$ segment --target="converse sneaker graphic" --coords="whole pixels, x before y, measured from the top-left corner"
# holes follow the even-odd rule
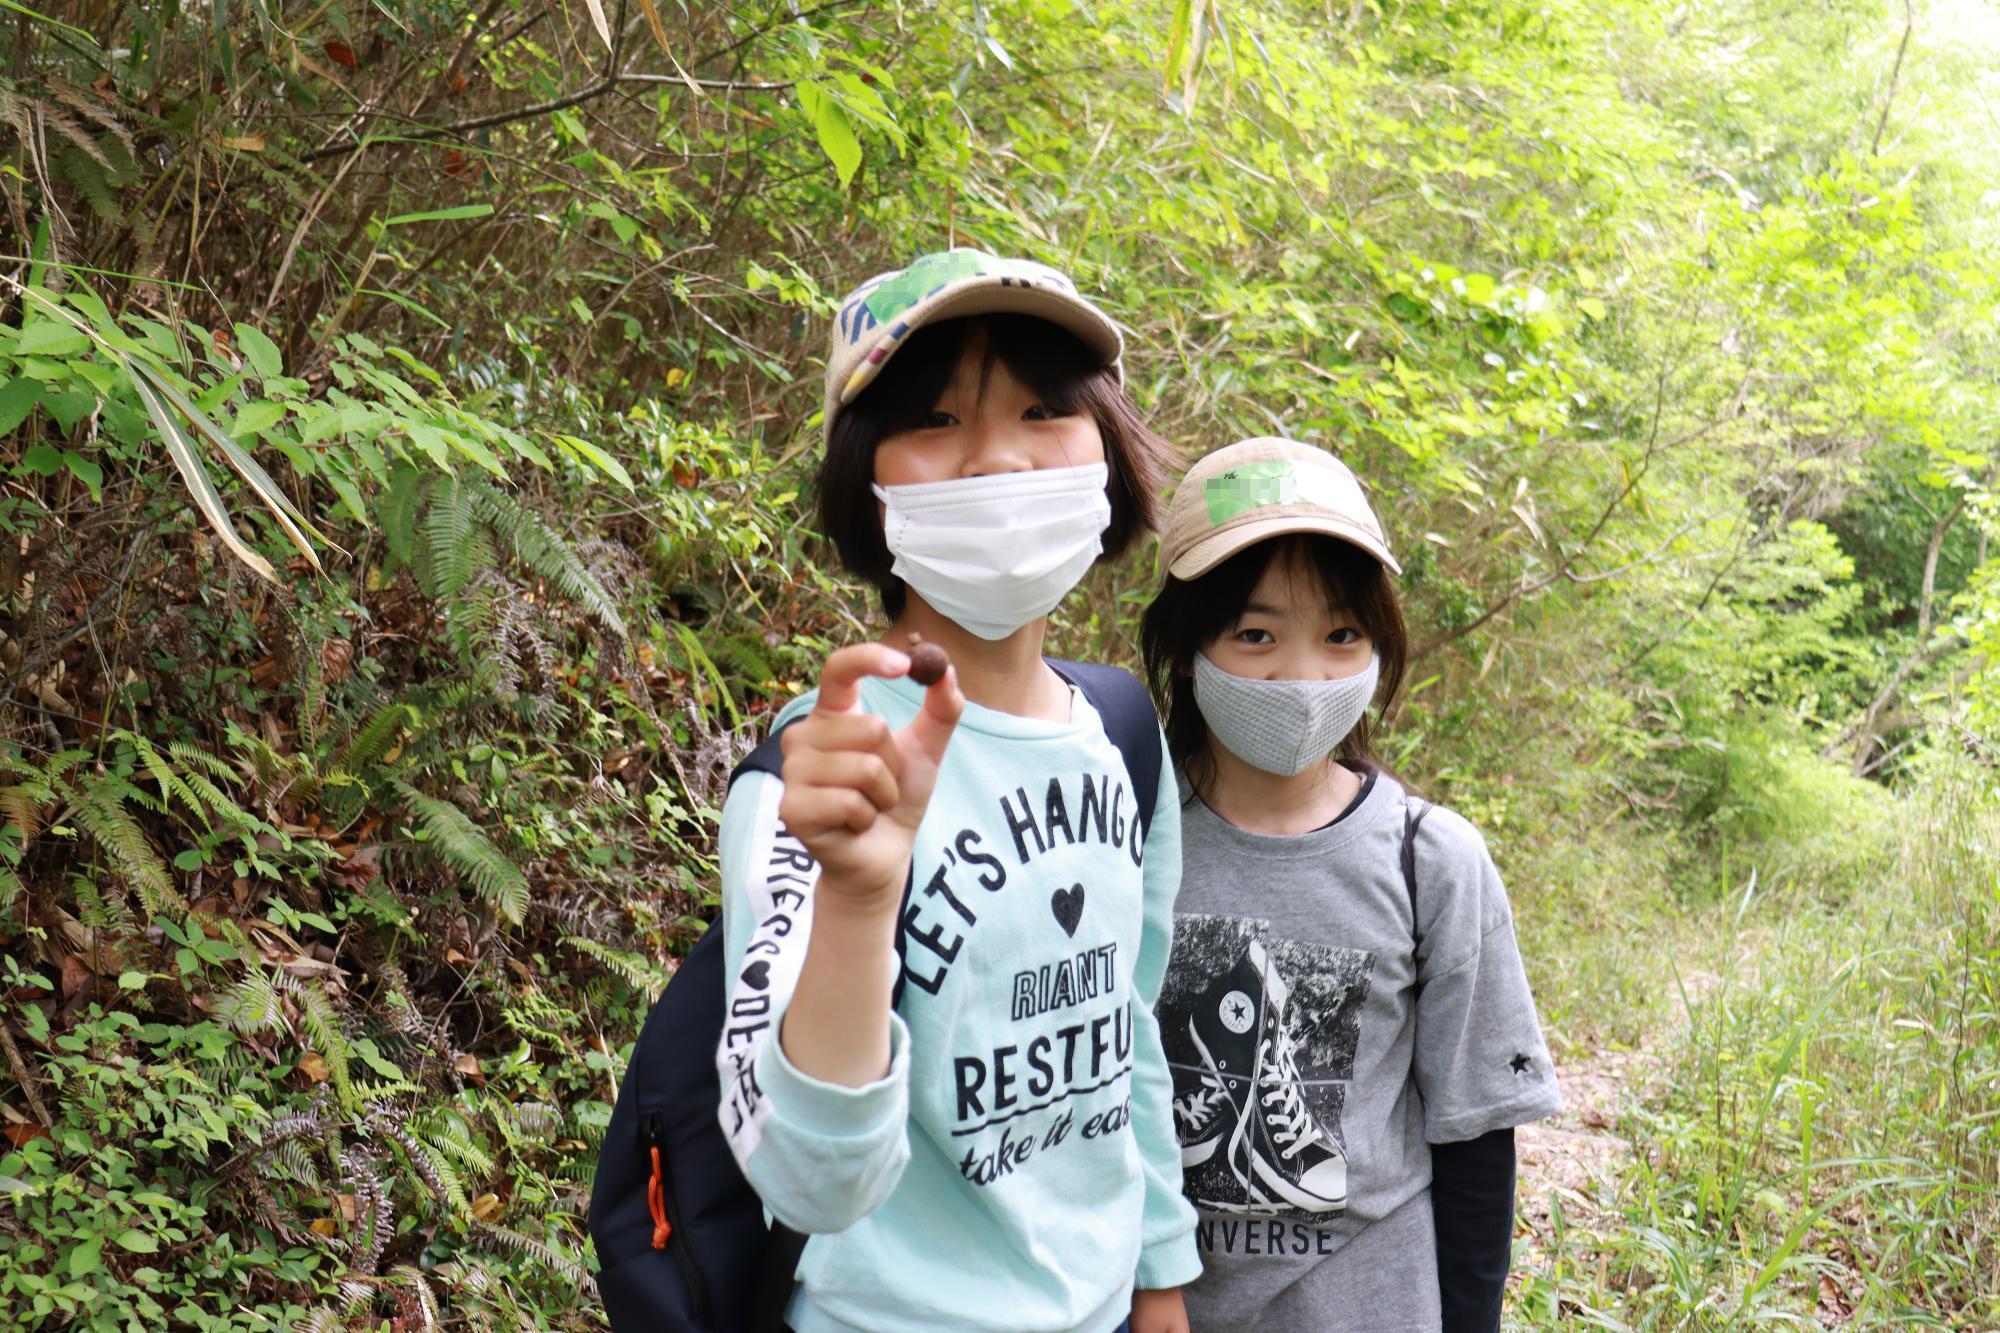
[[[1173,1103],[1174,1117],[1184,1168],[1198,1166],[1210,1159],[1235,1121],[1236,1112],[1220,1080],[1206,1070],[1187,1070],[1177,1066],[1172,1070],[1176,1084],[1187,1084],[1186,1088],[1176,1091]]]
[[[1305,1101],[1295,1058],[1295,1038],[1280,1009],[1275,1009],[1261,1046],[1256,1095],[1260,1110],[1252,1128],[1249,1161],[1253,1174],[1265,1189],[1293,1206],[1313,1213],[1344,1208],[1346,1197],[1346,1161],[1330,1134]]]
[[[1332,1136],[1305,1101],[1295,1055],[1295,1038],[1286,1017],[1289,989],[1261,943],[1252,940],[1230,971],[1216,978],[1195,1002],[1188,1027],[1191,1040],[1230,1111],[1227,1161],[1252,1203],[1324,1213],[1345,1207],[1347,1165]],[[1210,1146],[1200,1160],[1214,1154]]]

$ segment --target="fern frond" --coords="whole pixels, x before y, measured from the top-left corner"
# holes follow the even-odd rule
[[[302,617],[295,638],[295,656],[298,666],[298,699],[295,716],[300,748],[305,754],[318,754],[320,742],[320,729],[325,717],[327,706],[326,682],[323,656],[325,637],[319,627]]]
[[[461,1214],[470,1212],[470,1201],[462,1180],[447,1158],[413,1136],[399,1124],[394,1123],[383,1113],[388,1108],[378,1108],[378,1113],[371,1117],[371,1124],[376,1133],[391,1140],[402,1152],[412,1168],[441,1203]]]
[[[14,870],[0,866],[0,916],[11,910],[13,903],[26,891],[23,882]]]
[[[393,745],[402,731],[415,729],[422,720],[418,710],[408,704],[396,703],[380,710],[361,728],[349,737],[329,767],[329,772],[357,777],[363,769],[377,762]]]
[[[297,1326],[296,1333],[339,1333],[345,1322],[345,1317],[341,1312],[326,1306],[316,1306],[311,1309],[306,1319]]]
[[[115,172],[115,168],[92,134],[80,124],[65,110],[46,102],[37,102],[36,106],[42,120],[44,129],[53,129],[58,136],[86,155],[107,173]]]
[[[331,1079],[344,1106],[354,1110],[361,1105],[361,1098],[351,1079],[349,1062],[352,1052],[339,1011],[319,981],[304,980],[291,987],[299,1002],[301,1025],[328,1067]]]
[[[397,783],[430,841],[428,845],[442,862],[468,879],[481,897],[494,903],[510,923],[520,925],[524,917],[529,897],[529,886],[524,873],[455,806],[427,795],[406,784]]]
[[[147,839],[143,831],[115,795],[108,793],[104,779],[71,785],[72,803],[77,821],[120,876],[136,892],[149,915],[158,916],[171,908],[185,912],[186,904],[174,888],[168,867]]]
[[[483,1177],[493,1175],[497,1169],[497,1160],[475,1137],[471,1128],[461,1116],[450,1110],[441,1110],[430,1116],[416,1131],[419,1137],[437,1153],[449,1159],[468,1172]]]
[[[563,1281],[583,1287],[595,1299],[595,1286],[581,1258],[551,1243],[510,1228],[491,1223],[475,1221],[475,1226],[504,1246],[539,1263]]]
[[[53,798],[53,794],[46,785],[38,782],[27,782],[0,788],[0,822],[11,822],[20,829],[23,843],[30,842],[36,837],[42,827],[41,818],[44,806]]]
[[[225,761],[202,748],[184,740],[174,740],[168,744],[168,752],[184,766],[203,769],[220,781],[237,781],[240,775]],[[238,735],[248,738],[248,733],[239,732]]]
[[[278,1029],[284,1026],[284,1011],[275,986],[267,972],[253,970],[218,997],[214,1012],[220,1020],[238,1031],[247,1033]]]
[[[379,1079],[357,1083],[356,1088],[357,1095],[363,1102],[390,1100],[423,1092],[423,1085],[407,1080],[395,1080]]]
[[[663,991],[672,975],[667,969],[639,954],[615,949],[596,941],[581,936],[565,934],[562,938],[564,943],[596,960],[636,989],[651,997]]]
[[[168,761],[144,735],[122,730],[117,736],[131,744],[145,768],[159,786],[163,805],[170,804],[171,798],[178,797],[194,817],[202,821],[204,827],[210,827],[208,814],[192,790]]]
[[[409,1265],[399,1264],[392,1268],[384,1281],[408,1290],[412,1295],[422,1321],[422,1327],[427,1330],[437,1328],[441,1320],[440,1309],[427,1277],[418,1269]]]
[[[129,156],[136,158],[137,150],[132,136],[109,108],[86,95],[83,89],[63,82],[53,82],[48,87],[48,93],[58,101],[117,137]]]
[[[83,749],[72,749],[58,752],[48,758],[41,770],[42,779],[49,784],[56,783],[73,768],[92,757],[91,752]]]
[[[130,803],[155,814],[164,814],[168,812],[168,805],[164,795],[156,795],[136,786],[124,776],[116,773],[104,773],[92,778],[91,783],[105,799],[121,805]]]
[[[97,885],[85,878],[79,877],[72,882],[72,890],[76,898],[76,918],[99,937],[125,935],[131,933],[134,924],[123,896],[107,897],[99,892]]]
[[[509,1110],[515,1120],[515,1126],[524,1137],[545,1139],[554,1137],[563,1127],[563,1116],[560,1109],[546,1102],[525,1101],[512,1104]]]
[[[78,148],[65,148],[51,155],[52,164],[63,178],[71,183],[97,216],[108,222],[122,221],[122,215],[114,189],[117,171],[93,141],[87,154]]]
[[[564,598],[590,615],[623,642],[629,634],[609,592],[568,543],[537,514],[510,495],[480,480],[460,483],[482,519],[507,543],[517,560],[560,592]]]
[[[324,1189],[322,1173],[313,1155],[297,1139],[288,1139],[277,1144],[271,1152],[272,1163],[264,1169],[318,1192]]]
[[[492,564],[493,551],[480,522],[468,485],[453,478],[441,478],[432,489],[422,524],[424,558],[420,572],[427,577],[429,595],[452,598],[465,590],[481,570]]]
[[[204,774],[191,771],[184,779],[185,785],[204,800],[213,813],[237,829],[255,833],[274,832],[266,822],[242,808]]]
[[[405,465],[397,468],[390,478],[388,487],[378,502],[377,516],[394,566],[414,565],[420,534],[419,519],[424,501],[437,477],[431,470]]]
[[[351,1146],[341,1151],[340,1160],[343,1174],[354,1187],[357,1213],[350,1258],[351,1275],[373,1277],[388,1242],[394,1233],[394,1207],[379,1170],[380,1160],[374,1152],[357,1146]]]

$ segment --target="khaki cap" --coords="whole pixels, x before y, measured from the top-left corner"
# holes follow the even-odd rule
[[[1272,537],[1297,533],[1323,533],[1362,548],[1398,575],[1402,570],[1389,551],[1382,529],[1356,477],[1342,462],[1321,448],[1275,437],[1258,437],[1228,446],[1200,458],[1187,472],[1169,503],[1162,536],[1162,560],[1172,578],[1195,579],[1245,548]]]
[[[1122,336],[1116,323],[1080,294],[1066,274],[1032,260],[998,257],[970,247],[919,256],[903,269],[877,275],[843,299],[832,330],[825,379],[823,429],[828,437],[840,408],[852,402],[875,379],[896,349],[917,329],[931,322],[977,314],[1018,313],[1041,317],[1071,332],[1122,379]]]

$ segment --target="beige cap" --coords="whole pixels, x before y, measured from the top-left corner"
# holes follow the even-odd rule
[[[826,370],[823,428],[829,437],[839,409],[852,402],[870,384],[910,333],[930,322],[978,314],[1019,313],[1045,318],[1074,334],[1122,379],[1122,336],[1115,322],[1079,294],[1069,277],[1037,261],[998,257],[969,247],[920,256],[903,269],[877,275],[843,299],[832,332]]]
[[[1374,556],[1396,574],[1402,570],[1389,551],[1383,531],[1357,479],[1345,465],[1324,449],[1276,437],[1260,437],[1236,443],[1204,456],[1189,469],[1169,503],[1162,536],[1162,559],[1172,577],[1185,580],[1200,576],[1243,549],[1271,537],[1296,533],[1321,533],[1349,542]]]

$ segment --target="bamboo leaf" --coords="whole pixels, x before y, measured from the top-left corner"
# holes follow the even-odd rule
[[[230,551],[256,574],[275,585],[278,581],[274,569],[263,556],[245,543],[233,527],[230,518],[191,443],[170,411],[143,376],[135,374],[133,380],[142,403],[157,429],[199,510]]]
[[[598,34],[606,46],[607,51],[615,51],[613,44],[611,32],[601,0],[584,0]]]
[[[402,214],[390,217],[381,224],[384,228],[404,224],[427,221],[469,220],[489,216],[495,211],[490,203],[461,205],[443,209]]]
[[[317,531],[257,462],[211,419],[190,401],[161,373],[140,357],[131,357],[128,362],[135,372],[149,378],[157,391],[180,410],[197,429],[219,448],[225,459],[272,513],[288,536],[318,571],[323,568],[308,536],[328,545],[333,544]]]
[[[844,108],[822,83],[806,82],[799,85],[800,105],[812,119],[816,136],[820,146],[834,166],[843,188],[850,183],[862,160],[862,150]]]

